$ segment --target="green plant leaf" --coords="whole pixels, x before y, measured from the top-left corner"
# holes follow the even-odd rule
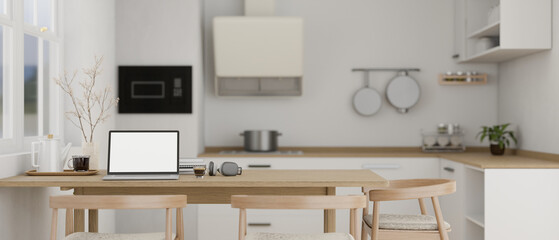
[[[510,138],[514,141],[515,144],[517,144],[517,140],[515,136],[513,131],[510,131],[509,134]]]

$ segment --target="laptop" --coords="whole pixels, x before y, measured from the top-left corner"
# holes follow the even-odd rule
[[[179,131],[118,131],[114,130],[109,132],[109,139],[107,175],[102,180],[175,180],[179,178]]]

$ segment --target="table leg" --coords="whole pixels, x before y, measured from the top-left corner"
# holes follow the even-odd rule
[[[85,223],[85,211],[82,209],[74,209],[74,232],[83,232],[85,231],[84,227]]]
[[[88,232],[98,232],[98,210],[96,209],[89,209],[88,212]]]
[[[84,232],[85,230],[85,213],[84,209],[74,209],[74,232]],[[75,188],[74,191],[74,195],[83,195],[83,188]]]
[[[324,231],[325,233],[334,232],[336,231],[336,211],[335,209],[332,209],[328,210],[324,210]],[[334,187],[327,187],[326,190],[326,195],[336,195],[336,188]]]

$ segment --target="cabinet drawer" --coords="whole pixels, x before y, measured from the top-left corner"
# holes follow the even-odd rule
[[[249,209],[247,212],[247,232],[262,232],[319,233],[323,231],[323,219],[322,210],[255,210]],[[230,205],[222,204],[216,205],[199,205],[198,214],[198,224],[205,227],[199,229],[198,236],[199,240],[213,239],[226,240],[235,240],[238,238],[239,210],[230,207]]]

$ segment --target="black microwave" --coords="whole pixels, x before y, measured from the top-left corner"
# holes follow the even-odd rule
[[[119,66],[118,70],[119,88],[118,90],[119,94],[118,113],[192,113],[192,66]]]

